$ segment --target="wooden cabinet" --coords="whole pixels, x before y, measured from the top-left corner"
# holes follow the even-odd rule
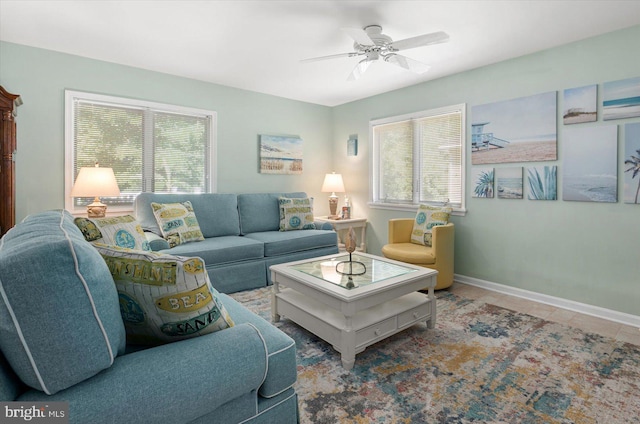
[[[0,124],[0,202],[0,236],[5,234],[9,229],[15,225],[15,168],[14,153],[17,147],[16,138],[16,124],[15,119],[17,107],[22,103],[20,96],[8,92],[0,85],[0,111],[1,115]]]

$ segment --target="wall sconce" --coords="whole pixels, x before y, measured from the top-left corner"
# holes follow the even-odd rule
[[[337,211],[337,207],[338,197],[335,192],[345,192],[343,180],[341,174],[337,174],[334,172],[331,174],[326,174],[323,185],[321,191],[324,192],[331,192],[329,199],[330,214],[329,219],[338,219]]]
[[[94,167],[85,167],[81,168],[71,191],[71,197],[94,197],[93,203],[87,205],[87,213],[89,218],[100,218],[105,216],[106,212],[107,206],[100,201],[99,196],[120,196],[120,191],[112,168],[99,167],[98,162]]]

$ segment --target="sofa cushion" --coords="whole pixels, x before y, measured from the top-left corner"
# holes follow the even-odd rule
[[[151,207],[151,202],[162,203],[172,203],[190,201],[199,222],[200,228],[205,238],[223,236],[240,235],[237,198],[236,194],[220,194],[214,193],[186,194],[141,193],[134,199],[134,214],[144,230],[160,235],[162,234],[156,220]]]
[[[190,201],[174,203],[158,203],[152,202],[151,206],[163,236],[169,243],[170,248],[178,245],[195,241],[200,241],[204,240],[198,221]]]
[[[115,282],[118,291],[121,311],[127,334],[127,342],[132,344],[155,345],[203,335],[234,326],[233,321],[220,301],[218,292],[212,287],[202,259],[195,257],[185,257],[119,248],[112,246],[97,244],[95,246],[106,262]]]
[[[281,255],[326,247],[337,247],[337,233],[333,231],[321,230],[306,230],[304,231],[289,231],[285,232],[275,231],[268,231],[248,234],[244,237],[259,241],[264,243],[264,256],[268,257]]]
[[[124,216],[100,218],[95,218],[91,219],[82,217],[75,218],[74,222],[80,229],[87,241],[94,243],[99,243],[133,249],[142,250],[151,250],[148,242],[140,225],[132,215],[125,215]]]
[[[16,373],[24,383],[49,395],[81,382],[110,367],[118,354],[125,351],[125,332],[118,306],[118,295],[109,271],[103,259],[90,243],[86,241],[68,212],[59,210],[45,212],[30,216],[7,233],[0,242],[0,348]]]
[[[263,383],[259,390],[260,395],[267,398],[275,396],[293,386],[297,378],[296,353],[295,341],[273,325],[262,318],[246,309],[230,297],[224,294],[219,295],[227,307],[234,320],[237,324],[246,323],[254,325],[262,335],[267,347],[268,361],[267,374]]]
[[[246,234],[265,231],[278,231],[280,226],[280,213],[278,203],[278,197],[299,198],[305,198],[308,196],[303,192],[296,192],[294,193],[263,193],[239,194],[237,199],[238,203],[238,210],[240,222],[241,233]]]
[[[281,197],[278,199],[280,219],[279,231],[303,230],[315,229],[312,200],[309,198],[295,198]]]
[[[414,243],[426,246],[432,246],[432,227],[440,225],[446,225],[453,209],[449,207],[440,207],[424,205],[420,204],[414,222],[413,229],[411,235],[411,242]]]
[[[160,252],[184,256],[196,256],[202,258],[208,266],[233,262],[260,259],[264,257],[264,243],[250,238],[235,236],[221,236],[223,237],[206,238],[204,241],[177,246],[169,250],[165,250]]]

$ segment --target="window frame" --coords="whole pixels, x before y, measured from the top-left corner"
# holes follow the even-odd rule
[[[420,141],[415,130],[413,137],[413,180],[412,199],[410,203],[386,202],[380,198],[380,180],[381,164],[379,140],[375,139],[374,129],[376,126],[407,121],[411,121],[415,128],[417,120],[425,118],[454,113],[460,113],[461,119],[460,149],[461,167],[461,201],[459,206],[454,206],[452,214],[464,216],[466,212],[466,135],[467,128],[466,114],[466,103],[453,105],[372,120],[369,123],[369,146],[371,153],[371,163],[369,175],[369,199],[368,206],[375,209],[381,209],[407,211],[417,211],[418,204],[443,205],[443,202],[427,202],[419,200],[421,163]]]
[[[205,117],[209,119],[208,138],[208,155],[205,159],[205,192],[214,194],[217,190],[217,113],[214,111],[136,99],[86,92],[71,90],[65,90],[65,170],[64,201],[65,209],[76,215],[85,214],[86,206],[79,207],[74,205],[73,199],[70,195],[75,179],[74,171],[75,155],[74,141],[75,133],[74,116],[76,100],[86,100],[107,105],[141,109],[146,115],[156,112],[162,112],[192,116]],[[133,211],[133,203],[129,205],[120,206],[114,205],[109,206],[107,215],[116,213],[120,214]],[[153,170],[145,172],[143,167],[143,187],[152,186],[149,174],[153,175]],[[144,130],[145,145],[149,142],[153,145],[152,141],[146,139],[151,136],[151,129]],[[143,151],[143,163],[147,158]]]

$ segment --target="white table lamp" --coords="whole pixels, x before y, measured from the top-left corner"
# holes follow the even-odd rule
[[[81,168],[71,192],[71,197],[94,197],[93,203],[87,205],[88,218],[96,218],[105,217],[107,206],[100,201],[100,196],[120,196],[120,191],[112,168],[99,167],[97,163],[94,167],[85,167]]]
[[[323,185],[321,191],[324,192],[330,192],[329,200],[330,214],[329,218],[334,219],[338,218],[337,211],[337,207],[338,197],[335,192],[345,192],[343,180],[341,174],[337,174],[334,172],[331,174],[326,174]]]

